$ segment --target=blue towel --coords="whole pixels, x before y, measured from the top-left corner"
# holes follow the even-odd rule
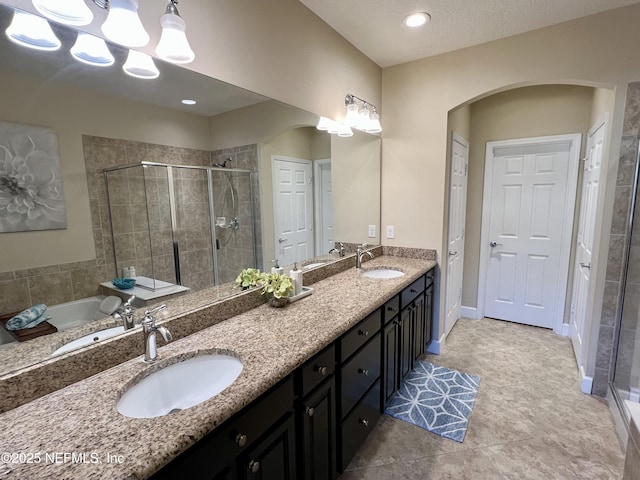
[[[51,319],[51,317],[44,314],[47,308],[45,304],[37,304],[23,311],[9,320],[6,325],[6,329],[13,331],[32,328],[45,321]]]

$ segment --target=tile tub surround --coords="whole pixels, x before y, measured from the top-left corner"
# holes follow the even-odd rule
[[[8,452],[55,452],[59,451],[94,452],[104,457],[108,454],[125,456],[122,464],[51,464],[46,466],[30,464],[11,465],[14,478],[43,479],[54,478],[146,478],[290,373],[372,311],[434,266],[436,261],[387,256],[381,256],[366,262],[367,269],[385,265],[400,269],[405,275],[396,279],[380,280],[366,278],[352,268],[315,283],[314,294],[283,309],[276,309],[263,305],[158,349],[162,363],[177,355],[220,350],[231,351],[242,360],[244,367],[237,381],[216,397],[182,412],[154,419],[131,419],[118,414],[114,403],[128,383],[147,369],[155,369],[162,365],[150,367],[137,358],[0,415],[0,443]]]
[[[626,406],[630,414],[629,429],[625,460],[623,480],[640,480],[640,404],[627,401],[625,401]]]

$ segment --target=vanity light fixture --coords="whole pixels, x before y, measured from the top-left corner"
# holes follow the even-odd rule
[[[66,25],[77,26],[87,25],[93,21],[93,13],[87,6],[83,0],[67,0],[63,1],[57,0],[32,0],[33,5],[39,13],[49,19]]]
[[[128,47],[142,47],[148,44],[150,38],[143,25],[138,15],[138,0],[110,0],[106,2],[98,0],[93,1],[100,6],[108,5],[108,16],[101,29],[108,39],[118,44]]]
[[[47,20],[36,15],[15,9],[12,21],[6,31],[8,38],[15,43],[29,48],[46,51],[53,51],[57,50],[61,47],[61,43],[51,28]]]
[[[379,115],[377,112],[376,107],[373,107],[373,111],[370,115],[370,121],[368,125],[365,130],[368,133],[380,133],[382,130],[381,124],[379,119]]]
[[[162,28],[162,32],[160,40],[156,48],[156,52],[161,59],[178,64],[184,64],[193,62],[195,55],[189,44],[186,34],[186,24],[180,15],[177,8],[178,0],[170,0],[160,21]]]
[[[348,126],[353,127],[357,126],[359,121],[358,110],[359,112],[359,107],[354,96],[352,95],[347,95],[345,99],[346,114],[345,121]]]
[[[71,55],[80,62],[94,66],[104,67],[113,65],[115,60],[103,39],[87,33],[79,31],[76,42],[70,50]]]
[[[345,104],[347,112],[345,123],[350,126],[369,133],[379,133],[382,129],[379,119],[379,115],[375,106],[369,102],[356,96],[348,93],[345,98]]]
[[[319,130],[324,131],[328,131],[332,125],[333,121],[326,117],[321,116],[318,123],[316,128]]]
[[[353,132],[350,126],[345,123],[341,123],[343,124],[339,124],[338,131],[337,133],[339,137],[349,137],[353,136]]]
[[[403,20],[404,25],[413,28],[419,27],[425,24],[431,20],[431,16],[425,12],[416,12],[406,16]]]
[[[122,68],[127,74],[136,78],[145,79],[153,79],[158,78],[160,73],[153,61],[152,57],[143,53],[134,50],[130,50],[126,61]]]

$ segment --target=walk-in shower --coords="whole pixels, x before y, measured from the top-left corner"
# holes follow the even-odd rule
[[[144,161],[137,163],[104,169],[108,208],[109,227],[117,277],[121,275],[124,268],[134,266],[139,284],[155,290],[169,284],[183,285],[195,290],[232,281],[243,268],[257,266],[256,242],[254,172],[226,167],[226,162],[212,167],[170,164]]]

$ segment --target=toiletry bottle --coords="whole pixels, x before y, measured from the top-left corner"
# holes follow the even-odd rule
[[[284,273],[284,269],[283,268],[279,266],[278,261],[277,259],[271,261],[275,264],[274,265],[271,269],[271,273],[275,273],[282,274]]]
[[[298,295],[302,293],[303,279],[303,274],[302,270],[298,270],[297,263],[294,263],[294,268],[290,271],[289,275],[292,280],[294,287],[294,295]]]
[[[124,279],[130,278],[130,267],[123,267],[122,272],[122,278],[126,278]]]
[[[129,269],[129,278],[136,278],[136,271],[134,266],[130,266]]]

